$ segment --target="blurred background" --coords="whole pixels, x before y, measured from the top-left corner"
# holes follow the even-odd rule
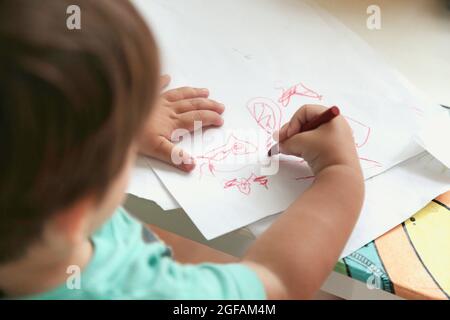
[[[336,17],[349,28],[358,34],[386,59],[389,64],[396,68],[411,82],[429,97],[434,103],[450,105],[450,92],[448,83],[450,83],[450,0],[360,0],[356,1],[348,0],[333,1],[329,0],[316,0],[315,2]],[[366,13],[367,7],[374,4],[381,8],[381,30],[369,30],[366,25],[368,14]]]

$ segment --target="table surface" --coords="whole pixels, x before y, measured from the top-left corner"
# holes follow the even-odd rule
[[[323,286],[324,290],[345,298],[395,298],[396,296],[382,293],[389,292],[406,299],[449,299],[450,291],[450,217],[450,192],[438,197],[407,221],[338,262],[334,272]],[[380,30],[369,30],[366,26],[367,13],[365,9],[374,2],[367,0],[354,1],[350,0],[333,1],[329,0],[315,0],[318,4],[335,16],[351,29],[358,34],[383,56],[388,63],[398,70],[434,103],[450,105],[450,91],[447,84],[450,76],[450,11],[446,9],[446,0],[377,0],[381,10],[382,25]],[[169,213],[162,211],[155,203],[130,196],[125,207],[145,221],[183,236],[239,257],[254,240],[254,236],[245,228],[207,242],[181,209]],[[369,290],[375,287],[383,290]]]

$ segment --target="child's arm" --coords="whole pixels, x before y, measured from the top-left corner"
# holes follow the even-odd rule
[[[244,263],[254,270],[263,281],[268,298],[276,299],[285,298],[311,298],[319,289],[332,270],[354,226],[362,206],[364,194],[364,182],[353,140],[351,130],[343,117],[340,116],[315,130],[298,134],[301,125],[326,109],[321,106],[307,106],[300,108],[291,121],[280,130],[280,152],[301,156],[308,162],[316,177],[312,186],[295,201],[278,219],[250,248],[244,259]]]

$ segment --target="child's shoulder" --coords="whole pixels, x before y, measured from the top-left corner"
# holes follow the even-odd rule
[[[119,206],[109,220],[106,221],[95,233],[92,237],[94,241],[99,238],[109,238],[113,237],[115,240],[119,240],[126,235],[138,233],[142,230],[143,226],[141,222],[134,218],[123,208]]]

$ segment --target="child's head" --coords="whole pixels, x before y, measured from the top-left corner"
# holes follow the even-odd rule
[[[92,213],[90,229],[101,223],[123,199],[128,167],[132,160],[133,144],[156,96],[159,71],[157,51],[154,40],[142,19],[129,2],[122,0],[2,0],[0,7],[0,264],[21,258],[32,244],[41,241],[49,222],[55,222],[68,230],[76,219],[59,219],[60,216],[79,216],[81,211]],[[66,25],[67,7],[75,4],[81,8],[81,30],[69,30]]]

